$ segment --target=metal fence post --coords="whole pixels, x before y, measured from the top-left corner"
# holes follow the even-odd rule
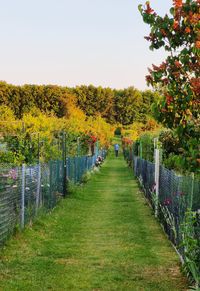
[[[75,184],[77,181],[77,177],[76,179],[77,175],[76,162],[76,157],[73,158],[74,168],[74,178]]]
[[[140,152],[140,157],[142,160],[143,156],[143,151],[142,142],[140,140],[140,148],[139,146]]]
[[[191,193],[190,204],[190,208],[192,211],[193,203],[194,189],[194,173],[192,173],[191,176],[192,183],[191,188]]]
[[[86,168],[88,172],[89,167],[88,160],[88,156],[86,156]]]
[[[154,151],[157,147],[158,143],[158,138],[154,138]]]
[[[132,153],[132,169],[134,173],[134,144],[132,144],[131,155]]]
[[[156,192],[155,207],[155,217],[158,217],[158,211],[159,195],[159,181],[160,159],[160,151],[159,149],[155,149],[155,188]]]
[[[48,204],[50,209],[53,208],[53,189],[54,191],[53,186],[53,161],[49,161],[49,199]]]
[[[41,178],[41,167],[39,162],[38,167],[38,175],[37,184],[36,199],[36,213],[37,215],[37,211],[39,207],[40,201],[40,192]]]
[[[66,134],[67,133],[63,132],[63,140],[62,145],[63,149],[61,150],[63,150],[62,154],[63,160],[63,196],[65,197],[67,193],[66,194],[67,190],[67,168],[66,170],[67,165],[66,162],[67,164],[66,158],[67,160],[66,145]]]
[[[21,196],[21,216],[20,221],[21,229],[23,229],[25,224],[24,220],[25,216],[25,164],[23,164],[22,167],[22,181]]]
[[[79,157],[76,158],[77,164],[77,182],[79,182],[79,173],[80,169],[79,166]]]
[[[99,143],[97,139],[95,147],[95,155],[98,156],[99,154]]]

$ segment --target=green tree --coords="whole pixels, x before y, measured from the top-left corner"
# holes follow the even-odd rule
[[[92,85],[88,86],[79,86],[74,89],[73,88],[73,92],[77,97],[77,105],[84,111],[87,116],[92,116],[97,115],[100,113],[102,117],[103,117],[108,121],[111,123],[115,122],[114,103],[114,94],[113,90],[109,88],[95,87]]]
[[[115,107],[116,121],[124,125],[127,125],[133,123],[133,122],[138,120],[140,115],[140,108],[142,105],[142,96],[141,92],[133,87],[129,87],[129,88],[122,90],[116,90],[115,93]]]
[[[158,92],[154,92],[151,90],[146,90],[141,92],[142,94],[142,105],[139,109],[140,115],[140,117],[138,121],[147,123],[147,116],[151,116],[154,115],[153,108],[153,106],[152,105],[158,101],[161,97],[159,93]]]
[[[146,117],[149,113],[149,104],[154,98],[155,93],[149,90],[142,92],[132,87],[121,90],[114,90],[110,88],[96,87],[92,85],[88,86],[79,86],[75,88],[71,88],[52,85],[32,85],[16,86],[8,84],[4,82],[0,82],[0,104],[9,106],[14,112],[16,117],[20,119],[33,108],[37,108],[44,113],[52,113],[59,117],[69,117],[72,108],[77,107],[77,111],[80,108],[88,117],[101,115],[101,117],[111,124],[115,124],[116,122],[126,124],[130,124],[134,121],[146,122]]]

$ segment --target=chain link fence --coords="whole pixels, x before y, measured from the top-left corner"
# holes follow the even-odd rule
[[[64,168],[66,164],[61,160],[51,161],[47,164],[41,164],[17,167],[10,165],[0,164],[0,245],[4,245],[5,241],[19,229],[23,229],[25,225],[29,224],[37,215],[39,211],[43,210],[47,211],[53,208],[61,197],[64,196],[64,184],[68,181],[72,181],[75,183],[81,182],[83,174],[92,169],[95,165],[97,157],[100,156],[104,159],[106,156],[106,151],[102,150],[93,156],[73,157],[67,157],[66,172]]]
[[[134,174],[138,179],[147,199],[148,199],[152,207],[163,227],[169,238],[175,246],[193,278],[198,287],[200,284],[200,183],[199,178],[193,176],[195,175],[187,176],[180,175],[171,170],[167,169],[160,164],[158,168],[159,174],[158,185],[156,185],[156,164],[152,162],[143,159],[137,156],[134,156],[133,152],[130,148],[129,150],[124,150],[124,157],[133,169]]]

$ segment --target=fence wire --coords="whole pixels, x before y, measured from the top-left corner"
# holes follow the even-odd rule
[[[20,191],[19,190],[21,186],[20,172],[20,168],[9,168],[9,166],[5,167],[0,169],[0,243],[1,243],[7,239],[15,230],[19,221],[20,205],[20,194],[19,196]]]
[[[16,167],[10,165],[0,164],[0,245],[3,245],[8,238],[15,233],[15,231],[23,227],[27,224],[31,223],[33,219],[37,216],[39,210],[47,210],[52,209],[63,195],[64,185],[65,181],[72,181],[75,183],[80,183],[84,173],[91,170],[95,165],[97,157],[100,156],[104,158],[106,157],[106,151],[102,150],[93,156],[73,157],[67,157],[66,166],[66,172],[64,169],[64,162],[59,160],[49,162],[48,164],[40,164],[28,166]],[[64,175],[65,171],[67,176],[65,178]]]
[[[183,259],[189,266],[190,272],[194,277],[198,287],[200,283],[199,279],[200,277],[200,182],[198,178],[194,178],[194,176],[184,176],[176,174],[174,171],[166,169],[160,164],[159,171],[159,194],[156,198],[155,169],[155,164],[133,155],[130,150],[126,151],[125,149],[124,154],[125,159],[132,165],[134,174],[138,179],[144,191],[145,195],[150,202],[154,210],[158,204],[158,217],[170,239],[178,250]]]

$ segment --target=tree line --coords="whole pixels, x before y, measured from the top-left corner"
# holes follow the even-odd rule
[[[94,116],[100,114],[108,123],[112,124],[119,123],[123,125],[129,125],[136,121],[141,122],[146,122],[146,116],[150,114],[150,108],[152,103],[158,98],[158,94],[148,90],[144,91],[140,91],[133,87],[130,87],[125,89],[119,90],[108,88],[96,87],[92,85],[87,86],[83,85],[72,88],[53,85],[29,85],[17,86],[9,84],[5,82],[0,82],[0,105],[5,105],[11,108],[15,114],[16,118],[20,119],[34,107],[39,109],[44,112],[52,112],[58,117],[68,117],[70,108],[75,106],[79,108],[88,116]]]

